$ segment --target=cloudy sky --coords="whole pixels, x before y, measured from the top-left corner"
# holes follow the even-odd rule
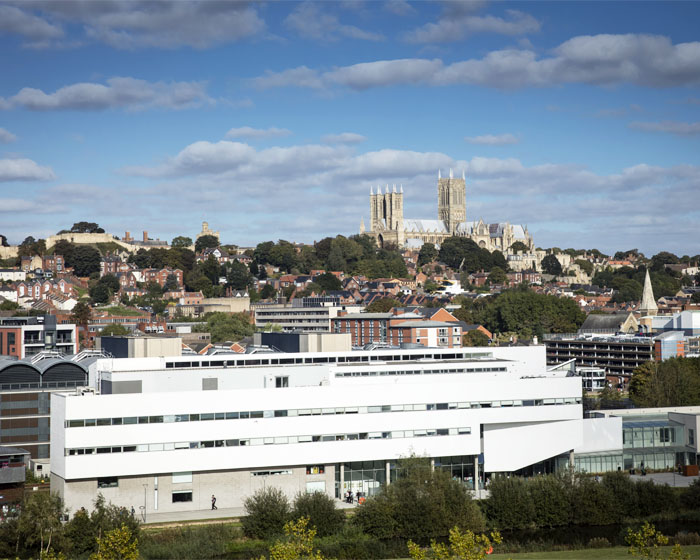
[[[404,185],[406,218],[435,218],[437,169],[467,174],[467,218],[526,224],[538,245],[615,250],[637,248],[650,255],[663,249],[691,255],[700,253],[700,2],[669,2],[384,2],[282,3],[70,1],[0,2],[0,232],[16,243],[28,236],[45,237],[82,220],[95,221],[114,234],[149,232],[152,237],[195,236],[205,219],[229,243],[249,245],[273,238],[309,242],[328,235],[356,233],[362,216],[367,220],[369,187],[390,184]]]

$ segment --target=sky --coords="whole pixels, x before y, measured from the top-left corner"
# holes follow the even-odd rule
[[[403,185],[405,218],[437,218],[437,170],[467,177],[467,219],[527,225],[538,247],[597,248],[607,253],[636,248],[649,256],[662,250],[696,256],[700,249],[700,2],[451,2],[363,1],[251,3],[170,1],[146,2],[62,0],[0,2],[0,233],[16,244],[29,235],[42,239],[79,221],[97,222],[111,234],[140,236],[147,229],[151,238],[196,237],[204,220],[227,243],[248,246],[268,240],[311,242],[327,236],[356,234],[362,217],[368,224],[370,187]]]

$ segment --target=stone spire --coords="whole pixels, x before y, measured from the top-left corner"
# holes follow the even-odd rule
[[[364,219],[362,216],[359,231],[360,234],[362,234],[366,232],[365,223],[364,224]]]
[[[648,269],[647,268],[645,279],[641,304],[639,310],[643,316],[652,315],[657,315],[658,309],[653,293],[652,286]]]

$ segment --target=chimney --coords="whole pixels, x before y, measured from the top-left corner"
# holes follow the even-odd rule
[[[125,238],[124,240],[128,242],[131,241],[130,233],[131,232],[127,231],[125,233]]]
[[[147,242],[148,240],[148,233],[147,231],[143,231],[143,242]]]

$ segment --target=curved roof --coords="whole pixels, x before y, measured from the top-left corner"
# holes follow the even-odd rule
[[[87,382],[88,370],[86,365],[68,360],[56,358],[42,359],[35,364],[27,360],[0,360],[0,383],[36,383],[42,381],[83,381]]]

